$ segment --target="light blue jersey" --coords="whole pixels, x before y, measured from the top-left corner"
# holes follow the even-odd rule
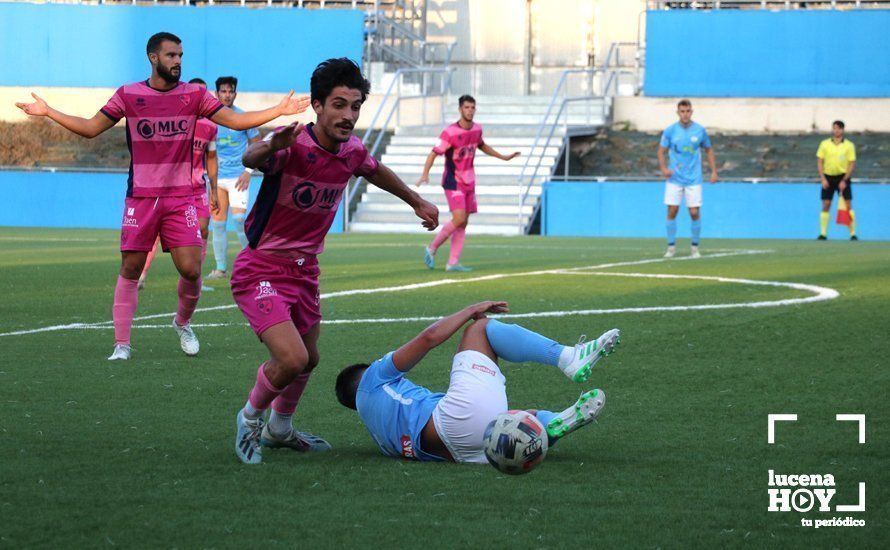
[[[242,156],[249,144],[249,139],[259,136],[258,130],[254,128],[244,131],[233,130],[220,125],[218,126],[217,146],[218,168],[218,178],[238,178],[245,170],[242,161]],[[234,111],[240,113],[245,111],[233,106]]]
[[[398,370],[392,362],[392,351],[382,358],[374,362],[364,373],[357,390],[356,407],[360,417],[383,454],[392,457],[402,457],[425,461],[444,461],[439,457],[423,452],[421,448],[421,432],[430,418],[435,407],[445,394],[432,392],[411,382],[404,377],[405,373]]]
[[[660,142],[661,147],[669,148],[669,168],[672,172],[669,182],[684,186],[702,184],[702,170],[701,147],[710,148],[711,143],[705,128],[698,123],[692,122],[689,126],[684,128],[680,123],[676,122],[664,130]]]

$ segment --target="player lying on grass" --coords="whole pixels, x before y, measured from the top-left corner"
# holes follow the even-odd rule
[[[555,366],[576,383],[585,381],[600,358],[610,353],[619,342],[620,332],[616,329],[609,330],[595,341],[585,342],[583,337],[576,346],[565,346],[517,325],[506,324],[486,317],[486,313],[504,313],[508,311],[507,302],[485,301],[468,307],[431,325],[406,344],[371,364],[354,364],[342,370],[336,381],[336,395],[342,405],[356,410],[383,454],[425,461],[446,461],[487,464],[483,451],[484,430],[497,415],[508,410],[505,379],[498,366],[499,357],[514,362],[536,362]],[[445,342],[468,322],[472,321],[463,332],[451,369],[450,385],[446,393],[434,393],[409,381],[405,376],[429,351]],[[542,410],[532,411],[546,428],[551,445],[560,438],[593,421],[604,406],[605,396],[601,389],[583,392],[574,405],[559,413]]]

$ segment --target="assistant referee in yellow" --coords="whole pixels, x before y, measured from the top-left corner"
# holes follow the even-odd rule
[[[832,123],[832,137],[824,140],[820,144],[816,155],[818,171],[821,181],[821,187],[822,211],[820,215],[820,234],[817,240],[826,240],[830,216],[830,208],[833,197],[836,192],[840,194],[846,202],[851,220],[849,226],[851,240],[858,240],[855,230],[856,220],[852,205],[852,184],[851,179],[856,163],[855,145],[844,137],[845,126],[843,121],[837,120]]]

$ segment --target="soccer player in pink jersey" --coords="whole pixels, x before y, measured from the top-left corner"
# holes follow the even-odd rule
[[[201,261],[202,265],[206,256],[209,222],[212,210],[215,214],[219,209],[219,203],[217,195],[217,175],[218,169],[216,147],[217,126],[206,118],[200,117],[197,122],[193,143],[192,172],[192,181],[194,188],[194,202],[197,212],[202,242]],[[159,245],[159,239],[157,239],[152,250],[148,253],[144,267],[138,281],[138,290],[142,290],[150,267]],[[188,83],[198,85],[206,89],[206,82],[199,78],[193,78]],[[212,287],[202,286],[201,291],[214,291]]]
[[[317,256],[323,251],[324,239],[333,222],[350,177],[364,176],[369,182],[397,196],[412,207],[426,229],[433,230],[438,224],[438,209],[409,188],[388,168],[378,162],[352,133],[370,86],[357,65],[347,58],[330,59],[319,64],[311,76],[311,100],[318,122],[309,125],[293,124],[275,131],[263,141],[250,145],[243,157],[244,166],[262,170],[265,176],[256,201],[246,221],[248,244],[237,256],[230,279],[234,299],[256,334],[269,350],[269,359],[260,365],[246,403],[236,416],[235,454],[244,462],[252,465],[262,461],[262,447],[285,447],[301,451],[331,449],[326,440],[294,430],[292,416],[314,368],[319,362],[318,340],[320,332],[319,275]],[[267,425],[263,413],[271,407],[272,411]]]
[[[122,86],[99,112],[89,119],[65,114],[51,107],[33,92],[33,103],[15,103],[28,115],[48,117],[70,131],[87,138],[93,138],[113,127],[121,118],[127,118],[127,138],[131,161],[121,231],[121,265],[114,295],[113,318],[116,348],[108,360],[125,360],[131,357],[130,334],[138,299],[138,280],[148,253],[159,235],[164,250],[169,251],[181,277],[178,286],[179,304],[173,323],[184,352],[190,356],[199,353],[199,343],[189,324],[200,294],[201,282],[201,238],[192,180],[192,149],[198,117],[205,117],[226,127],[245,129],[262,125],[283,115],[298,114],[308,108],[308,98],[294,98],[292,92],[283,98],[277,106],[260,111],[237,113],[225,107],[203,87],[180,82],[183,51],[180,39],[171,33],[161,32],[148,39],[146,52],[153,71],[147,80]]]
[[[450,237],[451,245],[446,271],[467,272],[472,268],[462,266],[459,262],[465,239],[466,228],[470,214],[477,212],[475,189],[474,159],[477,148],[486,154],[507,162],[521,154],[516,151],[508,155],[502,155],[484,142],[482,136],[482,126],[473,122],[476,108],[476,101],[471,95],[464,95],[459,98],[460,119],[447,127],[441,132],[439,139],[426,160],[422,175],[417,182],[417,186],[429,182],[429,173],[438,155],[445,155],[445,168],[442,179],[442,184],[452,216],[451,220],[443,226],[430,245],[425,250],[424,263],[432,270],[435,266],[434,257],[439,247]]]

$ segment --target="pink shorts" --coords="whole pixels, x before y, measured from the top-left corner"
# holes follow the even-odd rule
[[[320,272],[316,257],[308,255],[300,260],[293,260],[269,256],[246,247],[238,255],[234,263],[230,282],[234,300],[258,337],[270,327],[291,320],[300,334],[304,335],[322,319],[318,283]]]
[[[450,211],[459,210],[465,210],[468,214],[477,212],[477,206],[475,189],[471,189],[467,190],[463,189],[459,189],[455,190],[445,190],[445,194],[447,199]]]
[[[173,248],[190,246],[201,247],[202,243],[197,212],[192,195],[169,197],[126,197],[121,232],[121,251],[150,251],[154,246],[156,239],[160,236],[162,248],[166,253]]]
[[[197,191],[193,198],[197,212],[198,219],[209,219],[211,215],[209,204],[208,195],[206,191]]]

